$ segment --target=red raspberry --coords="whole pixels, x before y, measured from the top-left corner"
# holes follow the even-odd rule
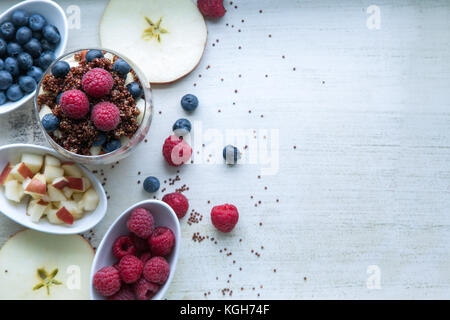
[[[154,256],[166,256],[171,253],[175,243],[175,237],[171,229],[164,227],[157,227],[154,231],[150,238],[148,239],[151,251]]]
[[[61,109],[64,114],[73,119],[80,119],[84,117],[89,111],[89,101],[86,95],[82,91],[78,90],[70,90],[65,92],[61,95],[60,102]]]
[[[140,278],[133,286],[134,294],[138,300],[149,300],[153,298],[153,297],[159,289],[158,285],[147,281],[145,278]]]
[[[119,267],[120,278],[126,283],[133,283],[137,281],[141,276],[143,271],[144,263],[138,258],[132,255],[126,255],[120,260]]]
[[[170,271],[170,267],[168,263],[164,258],[158,256],[152,258],[145,263],[143,273],[144,278],[148,281],[162,285],[166,282]]]
[[[147,252],[143,253],[141,256],[140,254],[140,259],[144,264],[149,260],[152,258],[151,252]]]
[[[85,74],[82,78],[82,86],[84,91],[89,95],[93,97],[99,98],[104,96],[108,94],[111,90],[114,84],[114,80],[109,72],[101,68],[93,68]]]
[[[175,212],[178,218],[180,219],[184,217],[188,211],[189,205],[188,199],[181,193],[177,192],[173,193],[167,194],[162,198],[162,201],[166,202]]]
[[[150,212],[143,208],[135,208],[128,219],[127,224],[128,229],[139,237],[145,239],[151,236],[154,229],[154,219]]]
[[[229,204],[223,204],[225,205],[216,206],[212,208],[211,213],[211,219],[214,226],[220,231],[226,233],[230,232],[234,228],[238,221],[239,215],[237,208],[233,205]]]
[[[112,103],[108,102],[101,102],[94,106],[91,113],[91,119],[97,129],[105,132],[114,130],[118,125],[120,121],[120,112],[116,105]]]
[[[224,16],[226,11],[223,5],[223,0],[198,0],[197,5],[200,11],[204,16],[208,16],[214,18],[218,18]]]
[[[134,255],[136,251],[136,249],[133,243],[131,238],[128,236],[119,236],[121,237],[117,238],[113,244],[113,254],[116,258],[120,259],[127,255]]]
[[[144,239],[140,238],[133,233],[129,233],[131,234],[129,235],[136,249],[136,254],[137,254],[149,251],[149,247],[147,239]]]
[[[111,296],[118,292],[121,286],[121,282],[119,274],[119,271],[113,267],[109,266],[103,268],[96,272],[93,279],[93,284],[96,289],[101,295],[106,296]]]
[[[108,300],[135,300],[135,296],[133,290],[127,285],[123,285],[121,289],[115,294],[111,296],[108,297]]]
[[[192,154],[192,148],[184,141],[182,137],[178,137],[175,135],[171,135],[165,140],[162,151],[163,155],[165,159],[169,165],[177,167],[182,165],[189,160]]]

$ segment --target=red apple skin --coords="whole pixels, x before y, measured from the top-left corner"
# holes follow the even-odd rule
[[[61,190],[65,187],[69,185],[69,183],[67,179],[65,178],[60,180],[55,183],[55,182],[52,184],[54,188]]]
[[[68,187],[72,189],[80,191],[84,191],[84,184],[82,178],[70,177],[65,177],[68,181]]]
[[[45,195],[47,191],[47,187],[46,184],[36,179],[32,179],[25,189],[25,191],[37,194],[44,195]]]
[[[24,179],[29,178],[33,178],[34,175],[32,171],[27,167],[25,163],[21,163],[17,171]]]
[[[5,181],[9,175],[12,170],[11,166],[10,168],[10,163],[8,163],[5,167],[0,175],[0,184],[3,185],[4,185]]]
[[[64,223],[72,225],[74,221],[74,219],[71,213],[64,207],[62,207],[62,208],[58,210],[56,214],[58,218],[64,222]]]
[[[47,206],[49,203],[41,199],[37,202],[38,205]]]

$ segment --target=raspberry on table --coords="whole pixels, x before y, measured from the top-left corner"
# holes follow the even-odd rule
[[[174,211],[179,219],[183,218],[186,214],[189,208],[189,204],[188,200],[182,193],[178,192],[174,192],[174,193],[167,194],[162,198],[162,202],[163,201],[169,205]]]
[[[141,300],[148,300],[152,299],[159,289],[158,285],[147,281],[145,278],[140,278],[135,284],[134,282],[133,288],[136,299]]]
[[[85,93],[79,90],[70,90],[63,93],[60,98],[60,103],[61,109],[65,115],[73,119],[80,119],[84,117],[89,111],[89,101]]]
[[[129,231],[135,234],[139,237],[145,239],[151,236],[154,229],[154,219],[151,213],[147,210],[143,208],[135,208],[132,212],[130,216],[127,221],[127,227]]]
[[[96,289],[101,295],[106,296],[111,296],[119,291],[121,286],[121,282],[120,278],[119,271],[113,267],[109,266],[103,268],[96,272],[93,279],[93,284]]]
[[[122,285],[121,289],[116,293],[113,295],[108,297],[107,299],[110,300],[135,300],[135,298],[134,291],[127,285]]]
[[[201,13],[205,16],[211,17],[213,18],[217,18],[221,17],[225,15],[226,11],[223,5],[223,0],[198,0],[197,5]]]
[[[120,259],[127,255],[134,255],[136,251],[136,249],[132,240],[129,236],[120,236],[114,241],[112,249],[113,250],[113,254],[116,258]]]
[[[89,95],[93,97],[99,98],[104,96],[108,94],[111,90],[114,84],[114,81],[110,73],[104,69],[100,68],[93,68],[85,74],[82,78],[82,86],[84,91]]]
[[[144,239],[139,237],[133,233],[130,233],[129,235],[136,249],[136,254],[138,254],[149,251],[149,245],[147,239]]]
[[[116,105],[112,103],[108,102],[102,102],[95,105],[92,110],[91,115],[91,119],[97,129],[105,132],[110,131],[116,129],[120,121],[120,112]]]
[[[151,252],[155,256],[165,256],[169,255],[172,251],[175,243],[175,237],[171,229],[164,227],[159,227],[154,230],[152,235],[150,236],[148,240]]]
[[[211,216],[212,224],[220,231],[226,233],[231,232],[237,223],[239,218],[239,214],[237,209],[234,205],[228,204],[223,204],[225,205],[216,206],[212,208],[211,212]]]
[[[182,137],[178,137],[175,135],[171,135],[164,141],[162,152],[165,159],[168,164],[175,167],[180,166],[187,162],[190,158],[192,154],[192,148],[184,141]]]
[[[145,263],[143,271],[143,275],[146,280],[156,284],[163,285],[167,281],[170,271],[170,267],[167,261],[162,257],[157,256],[152,258]]]
[[[128,284],[136,282],[141,276],[143,271],[144,263],[138,258],[133,255],[126,255],[120,260],[119,267],[120,279],[121,277],[122,281]]]

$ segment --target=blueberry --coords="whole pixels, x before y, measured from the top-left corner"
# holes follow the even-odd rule
[[[121,147],[121,143],[120,140],[112,140],[106,144],[103,148],[103,150],[107,153],[113,152]]]
[[[14,38],[16,31],[16,29],[12,22],[7,21],[0,25],[0,33],[3,39],[7,40],[11,40]]]
[[[91,62],[96,59],[99,58],[103,58],[104,56],[102,52],[102,51],[94,49],[92,50],[90,50],[86,53],[85,58],[87,62]]]
[[[60,41],[61,37],[57,28],[53,25],[48,24],[44,26],[42,30],[43,37],[51,43],[54,44],[58,44]]]
[[[18,63],[16,59],[12,57],[7,57],[9,58],[6,58],[4,65],[5,70],[9,72],[13,77],[15,77],[19,75],[19,67]]]
[[[191,124],[189,120],[182,118],[175,122],[172,128],[174,132],[177,136],[183,136],[187,134],[191,131]]]
[[[53,75],[58,78],[63,78],[69,73],[70,69],[70,64],[64,61],[57,61],[53,66],[51,70]]]
[[[3,105],[5,102],[6,104],[7,98],[4,92],[2,91],[0,91],[0,105]]]
[[[19,28],[16,33],[16,42],[22,45],[26,43],[31,40],[32,36],[32,32],[29,28],[24,26]]]
[[[30,70],[33,65],[33,60],[30,54],[26,53],[27,52],[23,52],[18,55],[17,59],[20,70],[25,71],[26,71]]]
[[[42,30],[42,29],[46,23],[46,20],[42,15],[38,14],[34,14],[30,16],[28,21],[28,25],[32,31],[38,31]]]
[[[36,82],[33,77],[29,76],[20,76],[19,79],[18,83],[21,89],[24,93],[29,93],[33,92],[36,88],[37,85]]]
[[[9,88],[12,84],[13,82],[13,78],[11,74],[7,71],[4,70],[0,71],[0,90],[5,90]]]
[[[32,33],[32,38],[33,38],[37,40],[41,40],[42,38],[42,33],[37,31],[36,31]]]
[[[42,70],[38,67],[34,66],[32,66],[30,70],[27,72],[27,76],[29,76],[33,77],[36,82],[38,83],[41,79],[42,78],[43,74]]]
[[[7,99],[14,102],[19,100],[23,97],[23,93],[18,84],[12,84],[8,89],[6,93]]]
[[[9,42],[7,46],[7,52],[8,56],[13,57],[17,57],[23,50],[21,46],[17,43],[13,42]]]
[[[6,55],[7,51],[7,43],[4,39],[0,38],[0,57],[4,57]]]
[[[14,11],[11,16],[11,20],[14,25],[18,27],[27,25],[28,23],[29,16],[27,12],[19,9]]]
[[[3,59],[0,58],[0,70],[3,70],[4,68],[4,63]]]
[[[148,176],[144,181],[143,186],[145,191],[149,193],[153,193],[157,191],[160,187],[160,183],[158,179],[157,178],[153,176]]]
[[[25,52],[29,53],[33,58],[39,58],[42,52],[42,47],[40,42],[36,39],[33,38],[23,46]]]
[[[44,128],[47,132],[52,132],[58,129],[60,124],[60,122],[59,120],[54,114],[50,113],[44,116],[41,121]]]
[[[46,70],[56,58],[53,52],[49,51],[44,51],[39,58],[38,64],[39,62],[39,66],[42,70]]]
[[[113,70],[121,74],[122,75],[126,75],[130,72],[131,68],[129,64],[125,61],[122,59],[118,59],[114,64],[113,66]]]
[[[56,99],[56,103],[59,104],[60,104],[60,99],[63,93],[64,92],[60,92],[57,96]]]
[[[191,94],[187,94],[183,96],[181,100],[181,105],[184,110],[190,112],[194,111],[198,106],[199,100],[198,102],[198,98],[194,95]]]
[[[142,89],[139,84],[140,83],[134,82],[131,83],[127,85],[127,89],[133,97],[135,100],[141,97],[142,95]]]
[[[46,39],[44,38],[40,40],[40,44],[42,49],[42,51],[54,51],[56,48],[57,47]]]
[[[235,148],[237,147],[231,145],[227,145],[223,150],[223,157],[227,164],[234,164],[238,161],[240,153],[239,152],[238,148]]]
[[[105,144],[107,138],[106,137],[104,134],[99,134],[95,139],[93,143],[93,146],[101,146]],[[57,103],[59,104],[58,100]]]

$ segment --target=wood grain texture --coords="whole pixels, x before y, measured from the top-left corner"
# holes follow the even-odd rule
[[[107,217],[95,228],[91,243],[97,245],[108,226],[124,209],[147,197],[137,181],[148,175],[157,175],[162,181],[177,174],[176,170],[165,167],[160,153],[161,145],[175,120],[186,115],[179,106],[179,99],[186,93],[195,93],[202,104],[189,118],[202,126],[203,130],[251,129],[262,135],[262,129],[278,129],[280,134],[280,165],[277,175],[258,177],[262,165],[243,164],[234,168],[208,163],[184,166],[179,174],[182,180],[171,186],[163,185],[171,192],[185,183],[191,188],[186,192],[192,207],[203,215],[202,222],[190,226],[182,219],[183,240],[178,268],[167,299],[202,299],[209,290],[208,299],[224,297],[221,289],[230,288],[233,298],[263,298],[273,299],[308,298],[370,299],[391,298],[450,298],[450,197],[450,132],[449,92],[450,82],[450,3],[444,0],[428,1],[296,1],[241,1],[226,2],[227,14],[223,19],[208,22],[209,38],[203,59],[195,71],[177,84],[153,87],[155,114],[147,143],[143,143],[132,156],[114,167],[105,167],[106,189],[111,197]],[[23,142],[44,144],[29,103],[14,113],[0,118],[0,144]],[[76,1],[81,9],[81,30],[71,30],[68,49],[98,45],[98,23],[107,1]],[[220,235],[213,230],[208,217],[212,205],[231,201],[240,209],[240,222],[230,235]],[[377,4],[381,11],[381,29],[369,30],[366,26],[367,6]],[[366,287],[368,265],[378,265],[381,271],[381,290],[371,290]],[[21,227],[0,216],[0,241],[4,241]],[[217,244],[212,241],[192,242],[194,232],[216,238]],[[0,9],[7,9],[14,1],[1,1]],[[70,1],[59,1],[64,9],[74,3]],[[202,150],[202,145],[194,145],[195,151]]]

